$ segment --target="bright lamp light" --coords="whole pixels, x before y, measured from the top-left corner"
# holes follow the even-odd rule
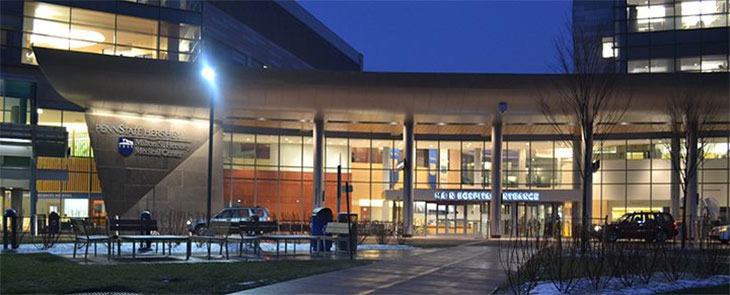
[[[211,68],[207,66],[206,66],[202,69],[201,74],[204,78],[210,82],[213,82],[215,78],[215,71]]]

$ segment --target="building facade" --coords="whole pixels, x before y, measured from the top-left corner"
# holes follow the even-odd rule
[[[633,0],[589,1],[575,0],[573,6],[573,23],[576,28],[597,34],[596,42],[602,42],[602,56],[606,62],[613,62],[617,72],[624,73],[708,72],[728,72],[729,37],[728,0]]]
[[[3,144],[3,208],[16,208],[24,215],[56,211],[70,217],[136,216],[144,209],[160,215],[174,211],[203,216],[206,202],[206,164],[213,161],[213,210],[234,206],[263,206],[280,222],[307,222],[314,207],[325,206],[359,214],[361,220],[403,223],[412,234],[505,235],[549,234],[557,230],[569,235],[580,214],[581,196],[574,137],[556,134],[536,104],[540,93],[554,93],[557,75],[443,74],[377,73],[361,72],[363,57],[292,2],[257,1],[185,2],[3,2],[3,14],[14,15],[19,29],[3,23],[3,58],[11,61],[3,69]],[[602,162],[599,171],[594,174],[592,216],[613,219],[632,211],[674,211],[679,183],[671,180],[672,134],[661,106],[673,92],[701,80],[705,97],[716,101],[720,109],[728,110],[728,73],[690,73],[620,75],[616,95],[633,103],[621,124],[594,149]],[[699,194],[715,214],[715,221],[728,222],[730,198],[729,114],[721,110],[711,132],[701,133],[709,142],[699,176]],[[208,159],[208,102],[216,100],[212,159]],[[216,80],[210,85],[199,76],[203,59],[216,67]],[[338,196],[338,166],[341,180],[352,186],[351,193]],[[583,21],[605,18],[602,3]],[[107,24],[74,18],[86,14]],[[107,8],[80,6],[101,4],[114,5]]]
[[[162,172],[145,191],[135,192],[132,188],[143,182],[132,175],[127,178],[111,177],[126,188],[117,188],[105,195],[108,211],[124,215],[156,207],[198,211],[204,203],[204,158],[195,154],[205,150],[205,132],[195,135],[199,127],[205,127],[207,97],[214,90],[218,104],[213,159],[216,206],[263,206],[280,222],[307,222],[314,207],[327,206],[338,212],[349,210],[358,214],[361,220],[402,223],[415,234],[502,235],[548,234],[557,230],[569,235],[580,214],[580,178],[576,164],[575,137],[556,134],[536,105],[537,94],[558,90],[552,88],[561,75],[429,74],[244,69],[236,66],[218,68],[215,90],[203,83],[199,73],[200,65],[179,63],[172,67],[148,61],[37,49],[40,66],[55,88],[68,99],[87,107],[87,120],[97,161],[107,168],[136,169],[167,157],[164,153],[181,155],[180,163],[173,167],[154,166]],[[714,100],[722,110],[727,109],[728,73],[620,75],[616,92],[620,99],[633,98],[622,123],[594,149],[601,160],[601,167],[594,175],[592,216],[613,219],[632,211],[670,211],[679,196],[671,192],[680,185],[671,179],[672,134],[660,104],[676,90],[702,80],[705,98]],[[708,141],[699,179],[700,196],[716,222],[726,222],[729,193],[728,113],[722,111],[710,132],[701,133]],[[117,144],[120,137],[135,140],[134,153],[124,156]],[[158,86],[129,90],[123,85],[158,79]],[[338,165],[341,179],[353,187],[349,195],[342,194],[338,202]],[[149,139],[139,134],[178,134],[171,137]],[[100,170],[102,188],[106,189],[104,175],[118,175],[113,171]],[[149,148],[164,145],[169,150],[156,155]],[[108,73],[115,79],[93,80],[101,72]],[[77,65],[73,75],[62,74],[69,64]],[[151,144],[147,141],[179,142],[186,147],[165,143]],[[77,81],[91,81],[104,87],[90,87]],[[494,196],[500,196],[501,204],[493,208]],[[111,130],[122,125],[134,131]],[[174,78],[160,80],[161,72]],[[502,103],[508,107],[504,113],[499,112]],[[176,89],[182,80],[185,88]],[[124,191],[124,198],[114,193]]]
[[[294,2],[260,1],[255,2],[182,0],[168,1],[19,1],[0,2],[2,14],[1,41],[2,47],[0,105],[2,111],[1,178],[3,209],[14,207],[23,216],[56,212],[69,217],[106,217],[105,199],[98,173],[84,106],[73,103],[64,98],[50,85],[40,69],[33,48],[47,48],[104,55],[157,60],[172,63],[194,63],[201,59],[202,47],[218,64],[233,64],[252,68],[359,71],[362,67],[362,56]],[[250,11],[258,12],[255,16],[250,15]],[[40,146],[41,139],[47,142]]]

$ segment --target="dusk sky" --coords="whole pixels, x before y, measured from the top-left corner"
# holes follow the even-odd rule
[[[570,15],[571,1],[360,1],[300,1],[299,3],[351,45],[364,55],[364,71],[442,72],[523,73],[552,72],[551,67],[555,60],[554,40],[557,35],[563,32]]]

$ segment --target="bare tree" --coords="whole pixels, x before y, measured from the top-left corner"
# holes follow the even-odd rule
[[[565,144],[577,151],[575,159],[581,179],[582,194],[581,247],[582,251],[586,251],[591,221],[592,183],[593,164],[597,157],[593,152],[593,148],[599,146],[606,138],[595,134],[609,134],[621,120],[629,106],[631,99],[630,95],[620,96],[616,94],[616,83],[617,75],[613,73],[613,64],[604,60],[602,56],[601,32],[589,31],[581,27],[574,27],[570,23],[566,26],[568,32],[557,38],[555,43],[558,61],[556,71],[563,74],[555,77],[551,90],[537,96],[537,103],[544,116],[556,133],[566,138]],[[575,145],[573,139],[578,139]]]
[[[704,161],[708,137],[700,134],[713,132],[719,108],[714,100],[704,97],[700,80],[695,83],[686,83],[690,86],[677,90],[666,100],[666,113],[669,118],[672,141],[671,153],[672,169],[679,179],[673,180],[679,182],[681,196],[683,200],[684,213],[682,215],[682,247],[684,248],[687,237],[695,234],[691,227],[696,221],[698,199],[697,184],[698,169]],[[689,214],[689,228],[687,224],[687,218]]]

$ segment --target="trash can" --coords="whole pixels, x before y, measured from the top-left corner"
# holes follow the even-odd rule
[[[337,217],[337,222],[347,223],[349,218],[352,229],[350,232],[353,234],[349,236],[350,245],[353,245],[355,252],[357,248],[358,234],[358,224],[357,226],[358,219],[358,215],[354,213],[339,213]],[[347,243],[343,241],[339,241],[339,248],[343,251],[350,251]],[[340,239],[345,239],[349,235],[345,234],[339,234]]]
[[[332,222],[333,216],[332,210],[328,208],[324,207],[315,208],[312,212],[312,215],[310,219],[310,235],[315,236],[325,236],[325,228],[328,223]],[[327,241],[322,244],[312,240],[311,245],[313,251],[322,251],[320,250],[329,251],[333,242]]]

